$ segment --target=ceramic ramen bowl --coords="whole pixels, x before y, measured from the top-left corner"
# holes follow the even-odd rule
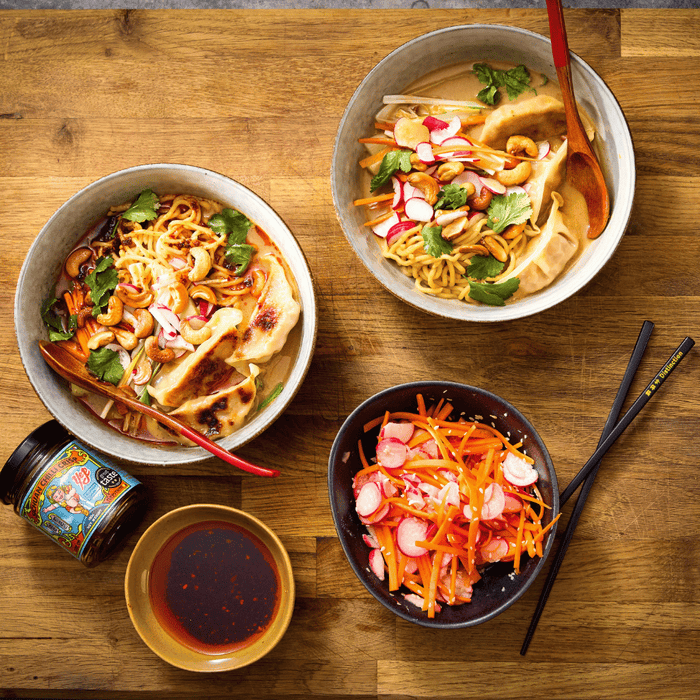
[[[571,54],[573,81],[577,100],[592,118],[597,128],[598,149],[611,200],[611,215],[606,229],[554,283],[540,291],[503,307],[475,305],[455,300],[441,299],[416,291],[413,279],[404,275],[395,264],[383,258],[374,234],[362,225],[366,220],[364,208],[353,205],[353,201],[368,195],[363,191],[358,162],[368,154],[358,139],[372,134],[375,115],[381,107],[384,94],[403,94],[407,86],[432,71],[461,62],[495,60],[524,65],[557,81],[549,39],[517,27],[474,24],[447,28],[423,35],[404,44],[380,61],[363,80],[349,101],[338,128],[332,159],[331,182],[336,213],[347,240],[366,268],[389,291],[412,306],[434,315],[465,321],[503,321],[525,317],[548,309],[576,293],[598,273],[615,251],[628,225],[635,188],[635,161],[631,135],[621,108],[609,88],[596,72],[578,56]]]
[[[487,565],[482,571],[482,579],[473,585],[472,602],[456,606],[442,605],[442,610],[431,618],[417,606],[405,600],[403,596],[408,590],[389,592],[388,577],[382,581],[370,570],[368,559],[370,550],[363,540],[363,534],[368,532],[356,513],[352,483],[354,475],[362,468],[358,450],[358,441],[362,441],[363,451],[367,459],[375,454],[379,427],[365,433],[363,425],[387,412],[403,411],[416,413],[416,394],[423,394],[426,406],[441,399],[449,400],[455,407],[450,419],[463,415],[466,419],[483,417],[483,422],[491,424],[514,443],[522,439],[524,452],[533,458],[538,475],[537,486],[545,502],[549,507],[542,521],[546,526],[559,512],[559,491],[554,467],[544,442],[530,422],[509,402],[485,390],[457,383],[437,381],[423,381],[399,385],[382,391],[360,404],[344,422],[335,439],[329,459],[328,484],[331,507],[337,533],[348,561],[359,580],[378,601],[401,618],[419,625],[436,628],[461,628],[481,624],[500,614],[519,599],[539,574],[554,542],[556,523],[545,533],[541,557],[527,558],[520,568],[520,574],[514,575],[512,562],[499,562]]]
[[[151,650],[170,664],[190,671],[211,672],[232,670],[254,663],[273,649],[286,632],[292,616],[295,598],[295,586],[290,559],[282,543],[273,531],[253,515],[223,505],[195,504],[168,512],[149,527],[139,540],[130,557],[125,577],[125,594],[128,611],[137,633]],[[211,599],[226,592],[214,587],[212,572],[203,561],[197,561],[192,573],[181,567],[182,555],[197,558],[196,551],[206,540],[208,551],[217,566],[236,565],[235,604],[222,613],[221,601],[215,601],[218,608],[215,625],[208,625],[202,614]],[[229,634],[230,618],[235,618],[243,643],[233,639],[228,643],[223,641]],[[276,592],[265,605],[260,602],[269,592],[269,571],[276,571]],[[263,633],[246,640],[248,630],[257,627],[250,616],[259,614]],[[232,550],[220,550],[223,540],[210,539],[223,532],[226,539],[234,542]],[[184,576],[188,581],[182,595],[173,594],[173,588],[183,591],[178,576]],[[176,620],[186,611],[189,623],[182,626]],[[240,565],[247,555],[253,563],[247,570]],[[188,638],[186,632],[192,628],[197,636]],[[198,640],[207,639],[208,648],[203,648]]]
[[[50,413],[74,435],[101,452],[133,462],[158,465],[196,463],[212,457],[204,448],[173,445],[158,445],[128,437],[107,426],[72,396],[67,383],[47,366],[39,352],[38,341],[49,337],[40,315],[41,301],[50,296],[67,255],[91,225],[106,213],[110,206],[131,200],[147,187],[159,194],[186,193],[213,199],[243,212],[269,235],[279,248],[296,280],[302,309],[299,320],[287,339],[284,352],[290,356],[281,394],[262,410],[250,417],[242,427],[218,442],[229,451],[234,451],[259,435],[277,419],[289,404],[300,386],[310,365],[316,338],[316,304],[311,273],[303,252],[293,234],[272,208],[253,192],[230,178],[202,168],[175,164],[151,164],[131,168],[108,175],[85,187],[62,205],[43,227],[29,250],[20,273],[15,296],[15,325],[20,355],[29,380]]]

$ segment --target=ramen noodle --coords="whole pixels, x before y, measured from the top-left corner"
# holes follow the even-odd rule
[[[67,257],[53,299],[46,300],[41,311],[52,341],[59,343],[86,364],[91,373],[122,388],[127,393],[172,414],[213,439],[229,435],[279,393],[285,366],[285,344],[299,317],[300,307],[295,281],[280,252],[268,235],[244,214],[212,200],[185,194],[158,195],[147,189],[135,201],[111,208]],[[82,400],[110,425],[133,437],[161,441],[185,440],[149,418],[74,388]]]
[[[557,85],[521,66],[496,63],[460,65],[431,74],[408,88],[405,95],[387,95],[375,121],[375,133],[361,140],[369,154],[359,162],[363,170],[366,195],[354,202],[367,210],[366,228],[374,232],[384,258],[396,264],[420,292],[442,298],[501,306],[548,287],[587,247],[588,212],[583,197],[566,179],[566,125],[564,108]],[[590,139],[596,133],[589,118],[582,114]]]

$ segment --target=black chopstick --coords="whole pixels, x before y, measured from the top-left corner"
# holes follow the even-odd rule
[[[645,320],[602,433],[598,448],[589,461],[565,490],[560,498],[560,507],[566,502],[581,481],[586,480],[578,498],[551,568],[549,572],[534,614],[521,649],[520,654],[525,655],[534,633],[573,535],[601,462],[602,457],[612,444],[616,437],[608,444],[609,437],[615,432],[617,437],[620,435],[682,358],[694,346],[694,341],[687,336],[619,423],[615,424],[634,376],[639,365],[654,326],[651,322]],[[601,450],[603,444],[608,446]],[[618,430],[619,425],[624,426]]]

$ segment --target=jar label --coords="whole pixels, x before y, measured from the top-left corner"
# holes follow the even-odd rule
[[[72,440],[55,456],[30,486],[20,506],[19,514],[38,528],[75,556],[80,559],[97,527],[109,512],[112,506],[140,482],[111,464],[106,463],[88,453],[80,443]]]

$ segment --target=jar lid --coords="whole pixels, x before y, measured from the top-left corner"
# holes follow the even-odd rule
[[[69,433],[55,420],[50,420],[37,428],[25,438],[8,459],[0,471],[0,499],[6,504],[12,504],[9,495],[20,471],[25,471],[28,465],[22,465],[33,450],[40,445],[53,445],[66,438]]]

